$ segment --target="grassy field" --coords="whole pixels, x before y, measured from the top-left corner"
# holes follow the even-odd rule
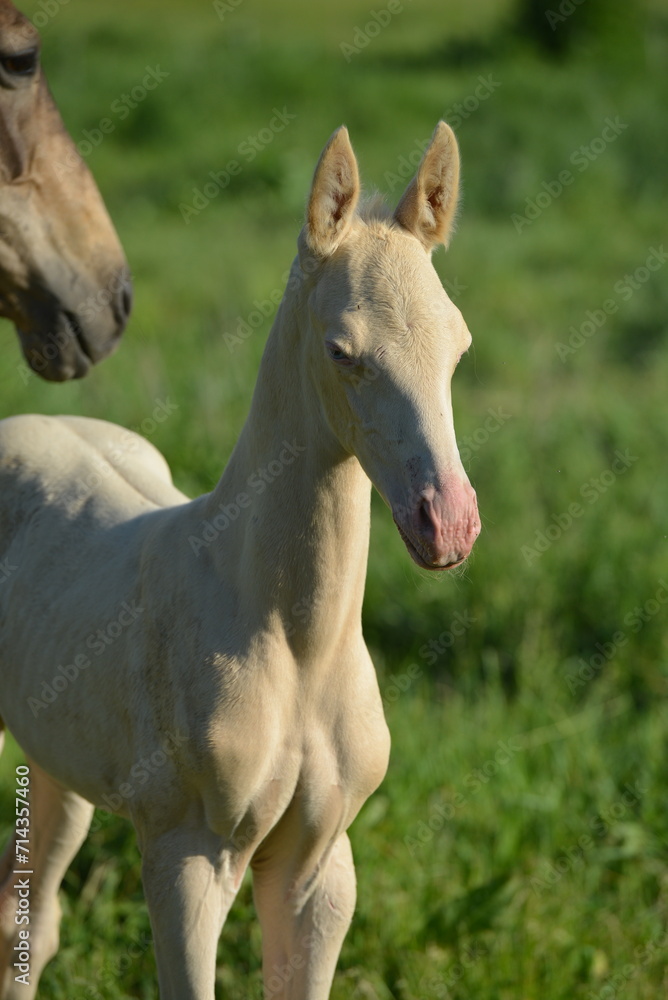
[[[87,156],[121,235],[134,275],[137,304],[121,350],[82,383],[52,387],[27,374],[7,324],[0,380],[0,416],[29,411],[85,413],[145,431],[170,459],[178,485],[193,494],[212,488],[243,425],[270,317],[239,344],[230,335],[281,287],[292,257],[313,167],[328,135],[346,121],[367,183],[397,201],[416,152],[441,116],[455,124],[462,152],[464,189],[458,235],[435,264],[474,335],[474,348],[458,369],[453,388],[459,448],[478,495],[484,528],[467,567],[446,577],[425,575],[412,565],[383,505],[375,498],[364,626],[378,671],[394,744],[389,776],[352,827],[360,899],[332,991],[333,1000],[632,1000],[666,996],[668,943],[667,726],[667,421],[668,343],[667,190],[668,21],[663,4],[552,4],[553,29],[511,1],[406,0],[381,31],[365,28],[386,5],[239,0],[193,6],[184,0],[65,2],[48,18],[43,0],[22,5],[42,26],[45,67],[68,128],[80,143],[109,115],[116,128]],[[128,824],[102,812],[63,885],[62,948],[42,979],[43,1000],[153,998],[158,992],[135,843]],[[245,883],[220,941],[219,996],[228,1000],[260,999],[259,931]],[[21,752],[11,743],[1,761],[0,812],[8,835],[13,773]],[[122,118],[114,105],[158,65],[166,78]],[[204,208],[198,195],[214,171],[223,180]],[[161,424],[151,414],[168,399],[178,409]],[[286,126],[262,142],[276,108]],[[241,161],[241,173],[223,181],[230,160]]]

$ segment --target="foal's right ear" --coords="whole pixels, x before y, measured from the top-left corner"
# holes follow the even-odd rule
[[[318,256],[324,257],[330,255],[341,242],[350,227],[360,193],[360,184],[357,164],[346,127],[341,125],[332,135],[322,153],[315,171],[307,210],[306,237],[310,249]]]

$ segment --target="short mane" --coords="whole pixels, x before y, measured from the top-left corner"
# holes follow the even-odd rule
[[[381,221],[391,225],[393,221],[393,211],[386,203],[381,192],[376,191],[364,197],[357,210],[358,217],[363,221],[369,223]]]

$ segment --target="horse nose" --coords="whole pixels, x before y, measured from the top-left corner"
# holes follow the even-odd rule
[[[415,529],[424,549],[428,552],[435,566],[445,567],[455,565],[467,558],[480,531],[480,522],[475,491],[467,480],[463,480],[452,473],[442,478],[438,486],[431,485],[421,490],[416,512]]]
[[[131,312],[133,301],[133,290],[131,278],[129,272],[125,271],[120,274],[114,301],[114,312],[119,326],[118,333],[120,334],[127,324]]]

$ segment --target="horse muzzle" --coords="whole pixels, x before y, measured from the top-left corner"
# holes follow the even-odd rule
[[[132,303],[132,285],[126,271],[117,276],[112,291],[97,294],[81,304],[81,308],[69,309],[57,298],[49,296],[39,300],[25,303],[25,314],[16,324],[24,355],[30,368],[46,380],[58,382],[85,377],[92,366],[103,360],[115,350],[129,317]]]
[[[452,472],[439,479],[438,485],[428,485],[415,492],[407,505],[391,505],[394,520],[412,558],[420,567],[435,571],[455,568],[468,557],[481,528],[475,492],[467,480],[462,480]]]

